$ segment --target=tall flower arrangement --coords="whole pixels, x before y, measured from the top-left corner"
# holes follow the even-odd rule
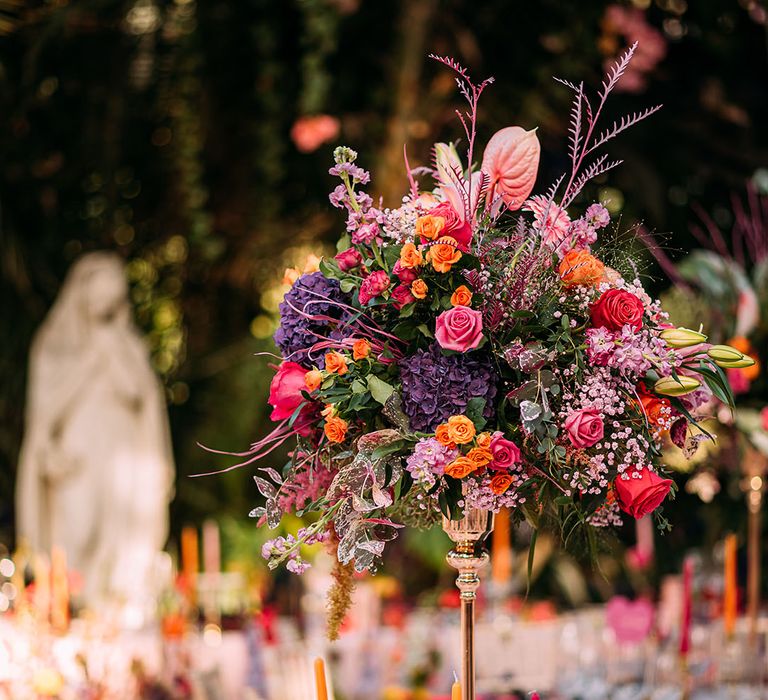
[[[272,568],[283,562],[295,573],[306,569],[300,545],[331,540],[341,566],[374,571],[387,544],[404,525],[429,526],[442,514],[455,518],[468,508],[511,509],[513,519],[528,519],[535,528],[544,516],[559,523],[566,537],[580,525],[588,532],[652,513],[665,525],[659,509],[674,486],[659,466],[663,436],[684,445],[696,408],[712,394],[731,401],[722,359],[710,353],[700,333],[671,327],[659,302],[648,296],[636,274],[625,275],[607,265],[595,250],[600,233],[611,223],[608,210],[599,202],[573,207],[587,181],[618,166],[602,150],[610,138],[656,111],[656,106],[601,127],[605,103],[632,59],[633,46],[613,65],[595,99],[580,85],[565,83],[574,93],[570,134],[571,169],[542,194],[533,194],[541,148],[535,131],[512,125],[492,135],[481,155],[477,141],[477,106],[491,79],[478,84],[452,59],[434,57],[453,71],[468,108],[458,112],[466,143],[465,161],[454,144],[436,143],[432,168],[407,171],[411,189],[395,209],[378,206],[364,189],[371,179],[351,148],[337,147],[330,174],[340,179],[329,200],[347,216],[336,257],[322,260],[318,272],[299,276],[280,307],[281,318],[275,341],[283,354],[269,393],[276,429],[245,453],[241,465],[254,463],[286,440],[297,442],[282,470],[260,465],[255,480],[267,503],[250,514],[274,529],[286,510],[317,513],[316,519],[296,536],[269,541],[262,552]]]

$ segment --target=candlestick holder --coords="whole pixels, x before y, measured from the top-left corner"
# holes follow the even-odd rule
[[[474,621],[474,609],[477,591],[480,585],[479,570],[489,562],[489,556],[483,547],[484,541],[493,529],[494,515],[490,511],[478,509],[467,509],[461,519],[455,520],[443,517],[443,529],[455,545],[446,556],[447,563],[458,572],[456,584],[460,592],[461,604],[461,629],[462,659],[461,678],[462,700],[475,700]]]

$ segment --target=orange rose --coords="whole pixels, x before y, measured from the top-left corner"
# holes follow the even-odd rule
[[[461,285],[452,294],[450,301],[453,306],[470,306],[472,299],[472,293],[466,285]]]
[[[595,286],[604,278],[605,268],[602,262],[585,250],[570,250],[563,258],[558,269],[562,281],[565,286],[586,285]]]
[[[314,369],[307,372],[304,377],[305,385],[309,392],[312,392],[319,388],[323,380],[322,374],[318,369]]]
[[[435,435],[436,438],[440,444],[446,447],[455,448],[456,446],[455,442],[451,438],[449,434],[449,429],[447,424],[441,424],[436,428]]]
[[[445,467],[445,474],[457,479],[461,479],[472,473],[477,469],[477,465],[467,457],[461,456]]]
[[[472,441],[476,433],[475,427],[470,419],[463,415],[457,415],[449,418],[447,422],[447,432],[449,439],[457,444],[466,444]]]
[[[417,279],[412,282],[410,289],[411,293],[415,298],[420,299],[424,299],[428,291],[428,287],[426,283],[421,279]]]
[[[482,448],[489,448],[491,443],[491,434],[487,432],[484,432],[477,435],[476,440],[477,445]]]
[[[475,447],[470,450],[467,456],[478,467],[483,467],[490,463],[494,459],[494,455],[489,448]]]
[[[325,356],[325,369],[330,373],[335,373],[342,375],[346,374],[348,370],[346,359],[338,352],[333,351],[327,353]]]
[[[490,486],[495,495],[500,495],[506,492],[512,484],[513,480],[512,476],[508,474],[497,474],[491,479]]]
[[[655,426],[659,426],[666,422],[668,426],[671,413],[670,402],[667,398],[661,398],[647,394],[640,394],[640,401],[642,410],[650,424]]]
[[[456,247],[456,240],[450,237],[443,237],[436,244],[430,247],[427,253],[427,257],[436,271],[445,273],[450,271],[452,266],[461,259],[462,254]]]
[[[349,424],[345,420],[337,416],[332,416],[327,419],[324,428],[324,432],[329,441],[335,443],[342,443],[345,439]]]
[[[400,254],[400,267],[412,269],[423,265],[424,260],[421,252],[412,242],[408,242],[403,245]]]
[[[283,284],[290,285],[292,286],[301,275],[301,272],[296,268],[286,268],[284,274],[283,281],[282,279]]]
[[[445,218],[440,216],[431,216],[427,215],[418,218],[415,227],[415,233],[423,239],[429,240],[433,240],[437,238],[445,227]]]
[[[371,350],[371,346],[369,342],[365,339],[359,339],[354,342],[352,349],[353,351],[353,358],[355,361],[367,358],[370,354]]]
[[[748,356],[755,361],[755,364],[745,368],[738,368],[738,372],[741,372],[743,378],[750,382],[755,380],[759,377],[761,370],[758,354],[754,353],[754,349],[748,339],[742,336],[737,336],[729,340],[727,344],[733,347],[740,352]]]

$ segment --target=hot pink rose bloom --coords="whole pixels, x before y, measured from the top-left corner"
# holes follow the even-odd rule
[[[614,483],[614,489],[620,508],[634,518],[639,519],[655,510],[664,500],[670,491],[672,480],[663,478],[645,467],[638,472],[630,473],[628,478],[617,477]],[[639,478],[634,477],[634,474],[640,474]]]
[[[340,124],[338,119],[329,115],[318,115],[299,117],[292,127],[290,134],[298,150],[305,153],[313,152],[324,143],[335,139],[338,134]]]
[[[570,441],[573,446],[577,448],[587,448],[592,446],[604,438],[604,426],[602,417],[599,411],[592,409],[581,409],[570,413],[567,417],[564,424]]]
[[[435,337],[440,346],[444,349],[460,352],[465,352],[477,348],[483,339],[482,313],[465,306],[458,305],[440,314],[436,320],[436,326]]]
[[[496,431],[491,440],[490,449],[494,457],[493,461],[488,466],[490,469],[498,471],[505,471],[521,461],[521,452],[517,445],[513,442],[503,437],[502,433]]]
[[[469,251],[469,244],[472,238],[472,229],[469,223],[465,222],[451,204],[446,201],[431,209],[428,212],[430,216],[439,216],[445,218],[445,225],[440,235],[453,237],[457,242],[458,248],[464,252]]]
[[[382,294],[390,287],[390,281],[389,276],[383,269],[372,273],[367,277],[363,281],[360,288],[358,297],[360,304],[364,306],[372,299]]]
[[[399,260],[397,260],[393,268],[393,272],[398,278],[401,283],[406,284],[410,284],[418,278],[418,270],[415,268],[404,268]]]
[[[395,307],[399,310],[403,308],[406,305],[415,301],[416,299],[410,291],[410,287],[404,284],[400,284],[392,291],[391,296]]]
[[[351,247],[340,252],[334,258],[342,271],[349,271],[359,266],[362,261],[362,255],[354,248]]]
[[[271,382],[268,402],[273,408],[270,417],[273,421],[279,421],[290,417],[298,406],[305,400],[300,392],[306,389],[305,382],[306,368],[293,361],[283,361],[279,367]]]

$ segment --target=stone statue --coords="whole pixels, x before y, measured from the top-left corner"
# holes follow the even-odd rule
[[[21,450],[16,494],[18,535],[37,551],[49,551],[53,545],[65,549],[69,566],[83,577],[83,602],[90,606],[113,600],[140,604],[152,598],[152,569],[167,538],[169,501],[172,495],[174,472],[169,430],[162,388],[151,368],[146,346],[133,324],[124,267],[118,255],[104,252],[87,254],[73,265],[56,301],[33,341],[30,357],[25,436]]]

